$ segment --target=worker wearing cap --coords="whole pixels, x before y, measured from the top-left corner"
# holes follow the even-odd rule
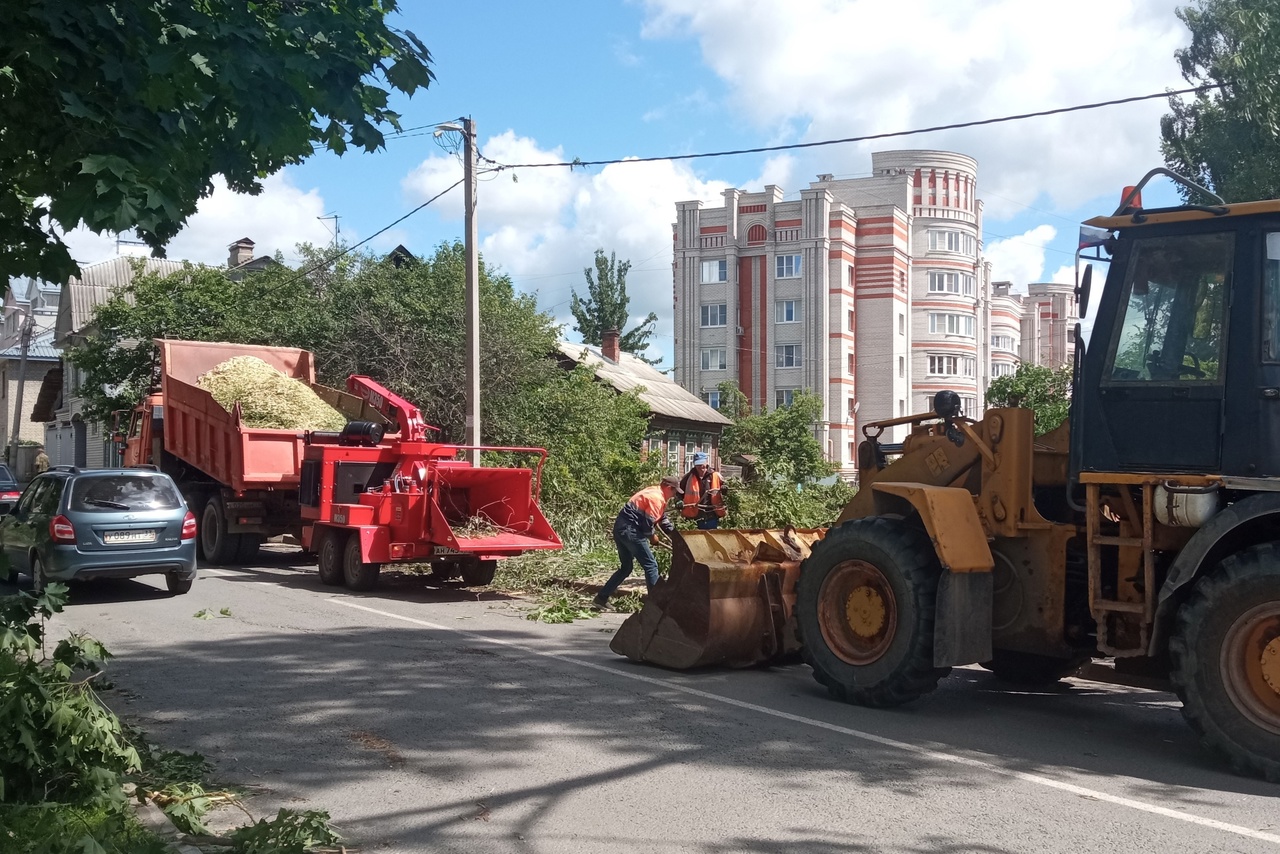
[[[651,591],[659,579],[657,562],[648,542],[658,528],[669,536],[676,530],[664,511],[669,501],[679,493],[679,478],[670,476],[663,478],[659,485],[645,487],[632,496],[616,517],[613,529],[613,537],[619,554],[620,568],[609,578],[593,601],[596,607],[603,608],[617,588],[633,571],[634,563],[638,561],[645,575],[646,586]]]
[[[707,454],[700,451],[693,455],[691,469],[680,482],[680,490],[682,497],[681,513],[685,518],[696,519],[697,528],[705,530],[718,528],[720,519],[727,514],[723,496],[723,481],[719,473],[710,468]]]
[[[33,468],[37,474],[45,472],[50,468],[50,459],[45,452],[44,446],[41,444],[37,446],[37,454],[34,460]]]

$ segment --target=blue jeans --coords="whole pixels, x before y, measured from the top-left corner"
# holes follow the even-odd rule
[[[701,517],[697,520],[696,527],[701,530],[707,530],[718,529],[719,525],[719,518],[713,515],[708,517]]]
[[[619,554],[620,568],[607,581],[595,598],[598,603],[605,603],[621,584],[633,572],[634,562],[638,561],[644,573],[647,588],[651,590],[660,578],[656,559],[647,540],[635,540],[615,535],[614,539]]]

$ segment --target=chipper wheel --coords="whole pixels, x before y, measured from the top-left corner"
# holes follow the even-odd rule
[[[940,570],[931,542],[925,533],[898,519],[869,518],[850,521],[829,531],[802,566],[798,584],[795,616],[805,659],[813,669],[815,677],[837,699],[866,706],[887,707],[904,704],[932,690],[949,669],[933,667],[935,606]]]
[[[361,547],[361,540],[358,533],[353,533],[347,539],[344,550],[343,563],[344,580],[347,588],[353,591],[362,592],[371,591],[376,587],[382,564],[364,562]]]
[[[1280,543],[1265,543],[1245,550],[1223,561],[1213,573],[1197,581],[1188,601],[1181,607],[1170,645],[1173,685],[1183,704],[1183,716],[1200,735],[1206,747],[1223,757],[1237,773],[1259,776],[1280,784]]]
[[[336,586],[344,583],[344,572],[345,540],[344,533],[327,527],[317,526],[313,546],[316,552],[319,579],[323,585]]]

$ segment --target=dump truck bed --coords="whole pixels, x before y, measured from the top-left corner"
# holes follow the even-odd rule
[[[314,384],[315,374],[313,354],[301,349],[220,343],[158,340],[161,360],[161,388],[164,398],[164,450],[234,490],[297,488],[303,454],[302,431],[245,427],[240,421],[239,410],[228,412],[198,382],[199,377],[232,357],[253,355],[293,378]]]

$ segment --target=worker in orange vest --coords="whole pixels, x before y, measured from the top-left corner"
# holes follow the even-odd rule
[[[620,568],[609,578],[592,602],[597,608],[605,608],[609,598],[633,570],[634,563],[638,561],[645,575],[646,586],[650,591],[657,584],[659,577],[657,562],[650,546],[650,538],[655,537],[655,529],[660,529],[670,537],[676,528],[666,516],[666,506],[679,492],[679,478],[671,476],[663,478],[659,485],[646,487],[635,493],[615,518],[613,535],[620,559]]]
[[[693,457],[691,469],[680,482],[680,488],[682,495],[682,515],[689,519],[696,519],[697,528],[705,530],[718,528],[720,519],[724,517],[727,509],[724,502],[724,485],[720,474],[709,466],[707,454],[698,451]]]

